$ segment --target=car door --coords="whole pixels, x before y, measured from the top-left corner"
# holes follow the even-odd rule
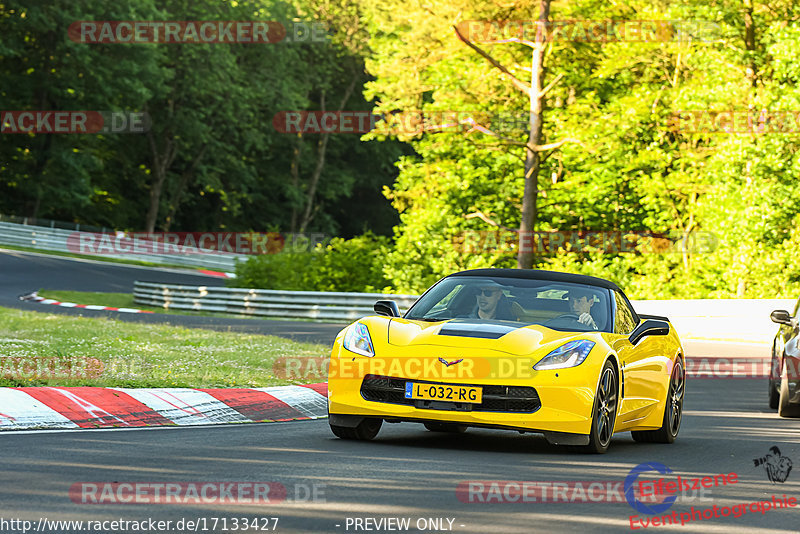
[[[671,364],[665,349],[666,336],[646,336],[633,346],[628,338],[639,323],[639,318],[623,294],[614,290],[614,333],[619,335],[613,346],[620,360],[621,365],[623,393],[619,417],[619,425],[633,424],[637,421],[646,417],[658,406],[659,401],[664,399],[666,394],[664,375]]]
[[[784,352],[784,347],[788,346],[791,341],[795,340],[792,346],[796,346],[797,342],[796,341],[798,333],[798,327],[796,323],[795,326],[780,324],[779,327],[779,332],[776,338],[776,354],[780,359]],[[800,300],[799,298],[793,310],[792,317],[797,318],[798,311],[800,308]]]
[[[797,316],[800,311],[800,299],[798,299],[792,314],[795,320],[792,326],[781,324],[779,333],[776,337],[776,342],[775,353],[779,358],[777,362],[773,362],[771,371],[773,379],[778,390],[780,390],[781,378],[784,367],[787,371],[789,391],[789,398],[793,398],[797,388],[798,369],[800,369],[800,329]]]

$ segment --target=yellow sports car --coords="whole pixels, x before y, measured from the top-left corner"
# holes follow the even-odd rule
[[[377,315],[362,318],[341,331],[334,342],[329,371],[328,411],[331,430],[338,438],[368,440],[377,436],[383,422],[420,422],[433,432],[464,432],[469,426],[543,433],[549,443],[572,446],[596,453],[606,452],[613,433],[631,431],[635,441],[670,443],[677,437],[681,422],[685,378],[684,353],[677,333],[665,317],[638,315],[616,284],[596,277],[538,270],[480,269],[449,274],[426,291],[402,317],[394,301],[378,301],[374,308]]]

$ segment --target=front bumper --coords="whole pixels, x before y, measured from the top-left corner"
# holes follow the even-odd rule
[[[350,378],[329,377],[329,414],[382,418],[387,420],[424,422],[429,421],[456,423],[474,426],[538,432],[554,432],[589,434],[596,386],[584,377],[588,369],[580,370],[574,369],[535,372],[535,379],[512,381],[500,379],[466,380],[420,380],[394,376],[367,375]],[[484,402],[478,406],[465,403],[432,401],[413,401],[403,397],[405,381],[478,386],[484,387]]]
[[[480,386],[482,390],[482,403],[477,403],[450,401],[409,399],[405,395],[405,389],[408,379],[374,375],[366,375],[362,381],[360,391],[362,398],[368,401],[410,406],[420,409],[438,409],[442,411],[498,412],[503,413],[534,413],[542,406],[535,388],[528,386],[517,386],[468,384],[472,386]],[[413,380],[414,383],[431,384],[439,384],[435,381]]]

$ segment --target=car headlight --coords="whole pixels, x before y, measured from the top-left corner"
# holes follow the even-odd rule
[[[346,332],[343,339],[343,345],[346,350],[368,357],[372,357],[375,355],[373,345],[366,325],[356,322]]]
[[[554,350],[533,366],[533,369],[538,370],[559,369],[573,367],[581,364],[586,358],[596,343],[588,340],[576,340],[567,343]]]

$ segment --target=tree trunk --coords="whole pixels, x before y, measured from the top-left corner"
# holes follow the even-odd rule
[[[535,239],[533,235],[538,217],[538,179],[540,167],[540,155],[536,148],[541,144],[543,117],[543,102],[544,98],[542,90],[543,65],[546,40],[546,30],[549,19],[549,13],[551,0],[540,0],[540,12],[535,45],[532,55],[532,67],[531,71],[529,132],[528,143],[526,149],[524,189],[519,234],[519,247],[517,268],[528,269],[533,268]]]
[[[176,143],[165,134],[163,153],[159,154],[158,148],[156,147],[155,136],[152,131],[147,133],[150,146],[153,166],[152,170],[154,178],[150,188],[149,201],[149,207],[145,223],[145,233],[154,233],[159,211],[161,195],[167,172],[175,157],[176,153]]]
[[[203,157],[206,151],[208,145],[205,142],[196,156],[193,160],[188,169],[183,172],[177,189],[172,199],[169,212],[165,219],[164,232],[169,232],[171,226],[178,209],[185,189],[194,176],[195,169]]]
[[[292,191],[297,191],[300,185],[299,170],[301,150],[303,142],[302,133],[298,133],[296,142],[293,149],[293,154],[290,168],[290,172],[292,179]],[[297,232],[298,216],[299,216],[297,206],[292,202],[292,207],[290,223],[290,231],[293,235]]]
[[[310,182],[305,209],[302,215],[299,228],[299,233],[305,233],[306,229],[312,218],[312,209],[314,206],[314,199],[325,161],[326,151],[328,141],[330,133],[322,133],[317,146],[317,160],[311,177]]]
[[[36,136],[39,143],[38,149],[34,151],[35,164],[31,174],[33,180],[37,183],[35,200],[30,216],[34,221],[38,218],[41,207],[42,198],[44,194],[43,187],[45,180],[44,172],[50,159],[50,152],[53,136],[45,134]],[[39,110],[50,110],[54,109],[50,101],[48,84],[43,82],[37,99]],[[46,54],[42,72],[46,82],[51,72],[51,54]],[[47,33],[46,46],[47,50],[52,50],[55,43],[55,36],[53,31]]]
[[[755,22],[753,18],[753,0],[744,0],[744,13],[745,33],[744,37],[745,47],[749,53],[749,63],[746,72],[746,77],[752,87],[756,87],[758,74],[754,51],[756,50],[755,37]]]
[[[312,219],[314,214],[314,199],[319,182],[324,166],[327,146],[330,134],[327,132],[321,134],[317,150],[317,160],[310,181],[305,209],[300,221],[299,230],[300,233],[305,233],[308,225]],[[358,78],[357,74],[353,71],[353,77],[342,98],[338,107],[338,112],[342,111],[353,92]],[[323,90],[321,97],[321,110],[325,112],[325,94]]]

